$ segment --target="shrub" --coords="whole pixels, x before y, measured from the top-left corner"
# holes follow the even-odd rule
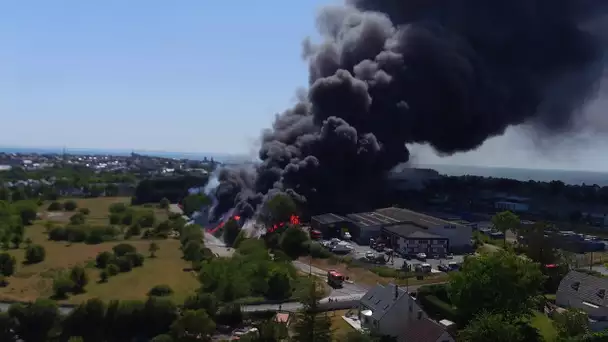
[[[331,257],[332,253],[327,250],[328,249],[322,247],[319,243],[313,242],[309,242],[308,244],[308,248],[307,248],[309,252],[311,257],[315,258],[319,258],[326,259],[330,257]]]
[[[136,252],[136,248],[132,245],[123,243],[117,245],[112,248],[114,253],[117,257],[120,257],[125,255],[129,253],[134,253]]]
[[[104,235],[102,230],[98,229],[92,229],[87,235],[85,241],[85,243],[90,244],[98,244],[104,242]]]
[[[0,275],[7,276],[7,277],[13,275],[13,274],[15,270],[16,260],[14,257],[7,253],[0,253]]]
[[[115,225],[119,224],[121,221],[121,215],[114,213],[113,213],[109,215],[109,220],[110,224]]]
[[[120,271],[119,267],[116,264],[112,263],[111,265],[110,263],[106,269],[109,276],[113,276],[117,275]]]
[[[100,276],[100,282],[103,283],[107,282],[109,277],[109,272],[106,270],[102,270],[100,273],[99,278]]]
[[[168,209],[170,205],[170,201],[166,198],[162,198],[159,203],[159,208],[164,209]]]
[[[147,210],[142,212],[141,212],[139,217],[138,218],[137,223],[142,226],[140,227],[148,228],[153,227],[155,223],[155,216],[153,211],[151,210]]]
[[[88,283],[88,276],[85,270],[82,266],[74,266],[70,272],[70,279],[74,285],[73,290],[73,291],[77,293],[81,293],[84,292],[84,288]]]
[[[57,299],[63,299],[67,298],[68,293],[71,291],[74,285],[72,281],[68,278],[64,276],[60,276],[60,277],[55,278],[53,282],[53,289],[54,297]]]
[[[59,203],[61,202],[54,201],[48,206],[47,210],[50,211],[62,211],[63,209],[63,204]]]
[[[25,257],[26,263],[31,264],[33,264],[41,262],[45,259],[46,253],[44,247],[40,245],[30,245],[26,250]]]
[[[126,253],[124,257],[129,259],[130,260],[133,267],[139,267],[143,265],[145,257],[142,254],[138,253]]]
[[[139,223],[135,223],[128,228],[127,233],[130,236],[140,236],[141,234],[141,227]]]
[[[149,296],[169,296],[173,294],[173,290],[167,285],[157,285],[155,286],[149,290],[148,295]]]
[[[89,215],[90,213],[90,209],[88,208],[81,208],[77,211],[80,213],[84,215]]]
[[[51,228],[48,233],[48,236],[50,240],[57,241],[66,241],[67,239],[67,233],[65,228],[61,227],[54,227],[56,228]]]
[[[77,205],[75,201],[69,200],[64,202],[63,206],[66,211],[73,211],[77,209]]]
[[[87,234],[84,228],[80,226],[70,226],[66,227],[65,232],[67,236],[67,240],[71,242],[82,242],[86,240],[87,236]]]
[[[86,217],[81,213],[76,213],[70,217],[70,223],[73,225],[80,225],[85,223]]]
[[[419,295],[421,304],[425,311],[432,317],[450,320],[454,322],[459,322],[460,320],[457,310],[447,303],[443,301],[434,295],[425,295],[421,296]]]
[[[121,273],[122,272],[127,272],[131,271],[133,267],[132,260],[126,256],[116,257],[115,263],[118,267]]]
[[[110,205],[109,208],[110,213],[118,214],[122,214],[123,213],[127,210],[127,206],[123,203],[114,203]]]
[[[102,269],[106,268],[108,265],[112,263],[115,258],[114,256],[111,252],[105,251],[100,253],[99,253],[96,258],[96,267]]]

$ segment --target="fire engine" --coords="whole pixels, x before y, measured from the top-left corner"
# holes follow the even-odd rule
[[[334,270],[329,270],[327,274],[327,281],[329,285],[335,288],[341,288],[345,279],[345,277],[340,273]]]

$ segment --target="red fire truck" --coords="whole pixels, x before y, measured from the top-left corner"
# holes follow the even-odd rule
[[[330,286],[336,288],[341,288],[345,279],[345,277],[340,273],[334,270],[329,270],[327,274],[327,281]]]

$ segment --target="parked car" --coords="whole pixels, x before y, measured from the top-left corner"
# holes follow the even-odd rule
[[[438,270],[443,271],[441,272],[446,272],[446,273],[450,271],[451,269],[449,265],[445,264],[441,264],[437,266]]]
[[[454,257],[452,253],[449,253],[446,257],[446,259],[450,259],[450,260],[454,258],[452,257]]]
[[[427,257],[428,256],[424,253],[418,253],[416,256],[417,259],[421,261],[426,261]]]

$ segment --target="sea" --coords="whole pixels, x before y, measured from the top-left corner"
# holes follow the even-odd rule
[[[608,186],[608,172],[583,171],[565,170],[492,167],[457,165],[434,164],[430,165],[418,165],[417,167],[433,169],[444,175],[453,176],[471,175],[487,177],[504,178],[526,181],[530,180],[548,182],[554,180],[558,180],[571,185],[591,185]],[[133,152],[137,154],[170,158],[201,160],[205,158],[210,158],[223,163],[242,163],[251,161],[251,156],[211,153],[191,153],[158,151],[136,150],[66,148],[65,152],[70,154],[81,155],[129,155]],[[40,154],[51,153],[63,153],[64,148],[41,148],[19,147],[0,147],[0,152],[13,153],[36,153]]]

